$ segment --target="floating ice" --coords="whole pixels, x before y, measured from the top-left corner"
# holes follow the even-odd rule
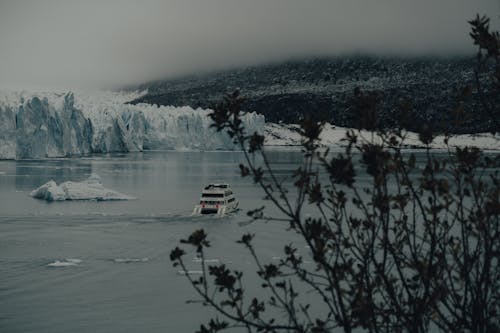
[[[181,270],[177,272],[179,273],[177,274],[182,275],[202,275],[203,273],[203,271],[199,270],[187,270],[189,271],[183,270]]]
[[[115,258],[113,261],[117,263],[124,263],[141,262],[145,262],[149,261],[149,258],[145,257],[143,258]]]
[[[99,201],[122,200],[131,200],[136,198],[108,189],[104,188],[98,175],[92,174],[87,180],[80,182],[76,182],[68,181],[57,185],[55,181],[51,180],[38,188],[32,191],[30,195],[35,198],[50,201],[81,200],[95,200]]]
[[[82,262],[82,260],[80,259],[73,258],[69,258],[65,260],[68,262],[74,263],[78,264]]]
[[[203,259],[199,257],[195,257],[191,260],[194,262],[198,262],[213,263],[218,263],[219,261],[219,259],[204,259],[203,261]]]
[[[51,263],[47,264],[47,266],[52,267],[65,267],[76,266],[83,261],[80,259],[76,259],[70,258],[60,261],[61,260],[57,260]]]

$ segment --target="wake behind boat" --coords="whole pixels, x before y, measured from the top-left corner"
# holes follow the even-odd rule
[[[193,214],[211,214],[224,215],[233,211],[238,207],[238,202],[236,199],[232,190],[228,184],[210,184],[203,188],[201,196],[200,203],[194,207]]]

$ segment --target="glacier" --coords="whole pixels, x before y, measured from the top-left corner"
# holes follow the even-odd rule
[[[226,133],[216,131],[211,125],[211,120],[208,116],[210,110],[187,107],[173,107],[144,104],[131,105],[126,102],[136,98],[144,93],[138,92],[95,92],[91,93],[75,92],[0,92],[0,159],[30,159],[79,156],[94,153],[127,152],[150,150],[234,150],[238,148]],[[244,125],[250,133],[264,131],[265,120],[263,116],[255,113],[247,113],[243,118]]]
[[[14,91],[0,91],[0,159],[31,159],[80,156],[93,153],[128,152],[151,150],[239,150],[226,133],[217,131],[210,127],[212,121],[208,116],[210,110],[187,107],[174,107],[145,104],[130,105],[126,103],[145,94],[145,92],[111,92],[107,91],[81,92],[52,91],[46,92]],[[257,132],[265,134],[265,146],[300,146],[301,140],[298,130],[299,125],[266,123],[263,115],[248,112],[243,118],[244,125],[249,133]],[[452,136],[448,143],[452,146],[473,146],[487,150],[500,150],[500,134],[479,133]],[[332,124],[325,124],[320,140],[321,145],[327,147],[343,147],[345,134],[349,129],[336,126]],[[421,148],[417,133],[407,132],[406,148]],[[432,148],[447,149],[443,136],[438,136],[432,143]]]

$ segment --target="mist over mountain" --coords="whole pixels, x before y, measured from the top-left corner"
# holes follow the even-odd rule
[[[24,0],[20,1],[0,1],[0,87],[12,87],[24,89],[30,86],[65,88],[115,88],[120,86],[179,76],[316,56],[339,56],[355,53],[388,56],[469,55],[475,51],[468,34],[470,29],[467,22],[478,14],[491,16],[491,27],[498,30],[500,9],[498,0],[311,0],[212,0],[208,1],[190,0],[85,0]]]
[[[296,122],[305,114],[346,126],[353,125],[353,114],[348,112],[355,87],[380,94],[379,124],[393,125],[398,117],[397,104],[408,103],[407,127],[423,122],[432,123],[441,130],[448,130],[442,123],[458,117],[449,114],[457,107],[454,97],[471,79],[473,65],[467,57],[472,57],[476,49],[469,36],[470,26],[467,22],[478,14],[491,16],[491,28],[496,30],[500,25],[498,0],[422,0],[418,1],[372,0],[251,0],[143,0],[80,1],[76,0],[27,0],[23,1],[0,1],[0,89],[85,90],[116,89],[145,82],[141,87],[151,92],[139,101],[157,104],[208,106],[227,92],[238,88],[249,98],[244,108],[265,114],[269,121]],[[491,126],[487,118],[477,106],[477,99],[472,95],[465,120],[455,122],[450,130],[461,132],[489,130]],[[371,56],[350,57],[354,54]]]
[[[134,88],[148,89],[149,93],[131,102],[179,106],[188,105],[194,108],[207,108],[221,100],[224,94],[238,89],[246,98],[243,108],[247,111],[255,111],[264,115],[267,121],[273,122],[296,123],[305,116],[327,121],[340,126],[353,127],[357,119],[352,109],[355,88],[359,88],[363,92],[376,94],[379,104],[377,122],[379,127],[389,127],[401,125],[408,129],[418,131],[423,124],[432,125],[437,131],[449,131],[459,133],[469,133],[489,131],[492,125],[488,115],[481,111],[478,98],[475,94],[467,98],[463,107],[458,99],[461,93],[474,79],[473,73],[475,61],[472,57],[447,57],[399,58],[356,56],[352,57],[320,58],[301,60],[261,66],[247,67],[207,74],[146,83]]]

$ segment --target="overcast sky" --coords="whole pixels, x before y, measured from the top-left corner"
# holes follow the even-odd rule
[[[468,33],[468,21],[477,13],[488,14],[497,28],[500,14],[500,0],[162,0],[111,1],[77,0],[0,0],[0,87],[108,87],[231,67],[278,61],[301,57],[362,53],[389,55],[465,54],[473,51]]]

